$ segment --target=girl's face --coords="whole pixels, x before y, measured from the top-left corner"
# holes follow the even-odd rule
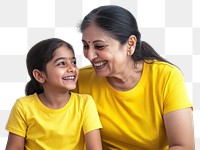
[[[45,89],[45,87],[52,90],[57,91],[63,91],[65,92],[69,90],[75,89],[78,76],[78,69],[76,65],[76,59],[71,49],[69,49],[65,46],[62,46],[55,50],[53,59],[49,62],[48,62],[46,66],[45,81],[43,85]]]
[[[83,31],[82,36],[83,48],[84,56],[90,61],[94,68],[98,76],[107,77],[113,77],[120,76],[124,71],[130,61],[132,62],[130,57],[127,56],[127,43],[123,45],[122,45],[116,40],[110,36],[109,37],[107,33],[100,28],[92,24],[89,26]]]

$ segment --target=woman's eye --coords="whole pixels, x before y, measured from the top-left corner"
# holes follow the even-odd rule
[[[87,45],[83,45],[83,49],[88,49],[90,47]]]
[[[95,49],[100,49],[100,50],[104,48],[106,46],[102,45],[97,45],[96,44]]]

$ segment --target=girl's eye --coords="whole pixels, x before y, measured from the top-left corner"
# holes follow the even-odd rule
[[[61,62],[57,64],[57,66],[61,66],[65,65],[65,62]]]
[[[76,60],[72,60],[72,64],[75,65],[76,65]]]

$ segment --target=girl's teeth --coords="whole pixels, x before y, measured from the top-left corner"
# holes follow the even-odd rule
[[[66,80],[72,80],[76,77],[74,76],[69,76],[64,78]]]

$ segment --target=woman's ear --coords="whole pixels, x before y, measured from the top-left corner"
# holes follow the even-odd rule
[[[132,55],[134,53],[136,45],[137,39],[135,35],[131,35],[130,37],[129,35],[128,42],[128,52],[127,50],[128,55]]]
[[[44,75],[43,72],[39,71],[41,70],[35,69],[34,69],[32,73],[35,79],[40,83],[44,83],[45,81]]]

